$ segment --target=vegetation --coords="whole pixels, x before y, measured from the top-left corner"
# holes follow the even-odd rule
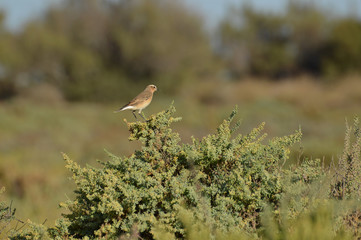
[[[206,76],[214,64],[209,42],[203,29],[201,20],[194,14],[190,13],[178,3],[162,1],[105,1],[101,3],[97,1],[80,0],[75,2],[70,0],[64,2],[60,7],[49,9],[43,18],[32,22],[17,36],[13,36],[9,33],[3,34],[6,38],[0,46],[5,49],[0,52],[0,59],[6,72],[3,77],[6,82],[13,87],[14,94],[18,88],[18,84],[33,85],[40,82],[47,82],[57,86],[68,100],[86,100],[99,101],[119,99],[126,99],[134,95],[135,91],[124,91],[124,88],[130,89],[137,86],[143,86],[145,82],[162,83],[163,89],[173,92],[186,81],[190,81],[202,75]],[[16,55],[8,60],[8,55]]]
[[[215,133],[200,139],[193,138],[192,144],[180,144],[179,135],[170,129],[170,124],[181,119],[173,117],[176,109],[172,106],[168,110],[149,117],[147,121],[127,123],[130,133],[129,141],[136,140],[142,142],[142,147],[129,156],[121,158],[109,153],[111,160],[102,163],[102,169],[89,166],[83,168],[64,155],[67,167],[72,173],[76,187],[74,199],[61,204],[67,211],[57,222],[55,226],[46,230],[43,225],[31,224],[29,228],[12,233],[11,239],[19,239],[23,236],[40,236],[37,238],[66,239],[112,239],[118,237],[152,239],[186,238],[190,239],[231,236],[235,237],[244,236],[250,239],[261,237],[267,239],[304,239],[311,234],[329,239],[349,239],[360,236],[359,213],[360,209],[358,180],[361,176],[359,155],[361,138],[358,119],[354,119],[354,128],[348,127],[346,132],[344,158],[335,169],[324,168],[318,160],[307,160],[299,165],[292,165],[289,170],[282,167],[289,157],[290,146],[300,140],[301,136],[300,130],[292,135],[280,138],[274,138],[263,144],[266,135],[262,134],[263,123],[248,134],[232,136],[240,124],[230,125],[237,111],[233,111],[229,118],[220,125]],[[346,191],[348,197],[339,197]]]
[[[179,1],[148,0],[126,1],[65,0],[49,9],[40,17],[31,21],[18,32],[11,32],[4,27],[6,13],[0,13],[0,186],[6,186],[7,192],[1,192],[0,211],[0,238],[21,239],[255,239],[361,239],[360,181],[361,177],[359,120],[355,117],[354,124],[346,124],[346,137],[341,122],[360,114],[360,55],[360,20],[352,16],[336,17],[327,11],[301,1],[290,1],[285,12],[277,15],[258,11],[246,5],[231,9],[213,35],[206,33],[203,20]],[[159,89],[151,105],[144,113],[162,111],[150,116],[146,122],[125,122],[131,134],[128,143],[126,129],[119,122],[120,118],[134,116],[125,112],[115,116],[112,111],[130,99],[149,83],[156,84]],[[178,125],[174,106],[163,112],[171,98],[185,119]],[[237,103],[242,125],[234,121],[236,110],[224,122],[225,114]],[[66,170],[60,152],[65,152]],[[63,177],[71,172],[72,182]],[[110,159],[104,160],[104,147]]]
[[[165,112],[161,112],[144,123],[139,122],[127,124],[131,133],[130,140],[138,140],[142,142],[142,150],[136,152],[128,158],[120,158],[113,156],[113,161],[106,163],[103,169],[82,169],[66,157],[67,165],[73,173],[73,177],[77,185],[77,196],[75,200],[65,204],[66,208],[70,210],[70,214],[65,215],[66,222],[56,226],[56,230],[60,232],[54,235],[62,238],[72,236],[79,238],[86,236],[91,237],[114,237],[130,231],[133,225],[137,224],[142,237],[150,238],[152,219],[157,219],[161,225],[167,225],[167,230],[181,237],[184,233],[179,221],[176,217],[176,209],[185,204],[187,208],[191,207],[201,209],[203,204],[211,208],[210,217],[214,218],[216,227],[225,230],[230,227],[238,226],[255,228],[258,220],[256,213],[261,211],[263,205],[267,202],[277,205],[281,191],[279,167],[279,162],[287,159],[287,147],[299,139],[300,134],[281,139],[275,139],[265,146],[259,143],[262,139],[258,136],[263,126],[253,130],[247,137],[239,135],[235,139],[231,139],[230,123],[235,113],[217,129],[217,133],[200,140],[194,139],[192,145],[178,145],[179,139],[178,134],[171,131],[168,125],[179,119],[171,117],[175,110],[171,108]],[[198,216],[202,219],[206,216]],[[95,207],[92,202],[96,203]]]
[[[8,206],[4,203],[6,202],[0,202],[0,236],[1,236],[5,237],[6,235],[4,232],[8,231],[9,225],[12,220],[14,220],[15,210],[16,209],[12,209],[11,206]],[[4,186],[0,191],[0,195],[1,193],[2,195],[5,190]]]
[[[16,99],[0,103],[0,184],[8,189],[0,198],[7,203],[13,202],[12,206],[18,209],[16,213],[17,218],[25,222],[29,219],[38,223],[46,222],[46,226],[53,227],[57,218],[65,211],[57,207],[59,202],[73,198],[74,183],[70,181],[60,153],[65,152],[80,165],[90,164],[96,166],[96,159],[103,161],[108,160],[104,153],[104,148],[118,156],[128,156],[141,146],[138,141],[127,142],[127,128],[122,119],[135,120],[131,112],[123,112],[119,115],[113,114],[113,110],[125,103],[107,104],[81,103],[70,103],[54,98],[55,92],[45,86],[41,88],[36,88]],[[273,83],[256,81],[236,82],[226,82],[221,85],[217,82],[208,83],[204,82],[196,84],[182,96],[174,96],[178,114],[183,116],[182,122],[172,125],[174,130],[180,134],[182,142],[191,144],[191,135],[198,139],[214,131],[227,115],[235,104],[239,105],[239,117],[242,121],[240,132],[246,134],[262,121],[266,121],[265,130],[271,138],[288,134],[301,126],[303,135],[301,143],[293,146],[290,153],[290,159],[285,163],[285,167],[302,161],[305,157],[311,159],[320,158],[325,165],[337,162],[337,156],[342,153],[342,144],[344,137],[344,118],[352,119],[355,114],[361,115],[359,101],[360,83],[355,79],[343,80],[342,83],[334,87],[324,87],[304,78],[298,81]],[[169,100],[160,90],[155,96],[151,105],[143,112],[147,115],[164,109]],[[54,94],[40,94],[46,89]],[[227,91],[228,95],[222,95],[222,91]],[[215,89],[222,90],[215,93]],[[218,101],[211,100],[215,97]]]
[[[226,62],[231,75],[236,78],[242,75],[271,76],[277,78],[307,73],[328,78],[356,72],[360,69],[360,45],[361,24],[359,19],[353,17],[335,18],[328,12],[301,1],[290,1],[285,14],[270,14],[257,11],[247,5],[232,11],[223,22],[219,29],[219,52]]]
[[[160,85],[169,94],[179,93],[184,88],[190,88],[195,81],[229,77],[237,80],[245,76],[259,76],[275,79],[305,74],[337,80],[340,75],[360,73],[361,25],[360,20],[354,17],[336,18],[331,13],[304,2],[290,1],[284,14],[270,14],[257,11],[247,5],[232,10],[217,28],[213,37],[206,33],[203,21],[197,14],[178,2],[157,0],[119,1],[67,0],[51,8],[42,17],[29,22],[19,33],[12,33],[4,28],[4,13],[0,19],[0,99],[6,99],[17,95],[25,88],[30,88],[40,83],[49,83],[58,88],[66,99],[74,101],[110,101],[128,99],[137,93],[131,90],[150,82]]]

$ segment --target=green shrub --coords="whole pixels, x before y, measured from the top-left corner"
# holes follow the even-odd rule
[[[250,228],[255,229],[259,224],[259,213],[263,208],[265,203],[268,203],[275,207],[278,205],[283,187],[281,183],[282,173],[281,165],[288,159],[289,151],[288,147],[300,140],[302,134],[298,131],[293,135],[281,138],[276,138],[271,140],[265,145],[261,143],[266,135],[261,135],[264,125],[264,123],[247,135],[239,135],[232,139],[230,134],[236,129],[230,130],[230,124],[236,112],[233,112],[230,118],[224,121],[222,125],[217,129],[217,133],[207,136],[200,141],[196,140],[193,141],[191,156],[194,160],[195,165],[199,167],[200,172],[207,177],[201,178],[203,196],[210,201],[210,205],[212,210],[212,217],[216,219],[216,225],[223,230],[235,225],[244,228]]]
[[[129,156],[120,158],[108,152],[111,161],[101,162],[102,168],[89,166],[81,167],[64,154],[67,168],[71,171],[76,185],[75,198],[60,205],[67,209],[62,217],[57,220],[55,227],[48,228],[42,224],[35,224],[28,220],[23,229],[14,228],[10,233],[8,239],[180,239],[198,240],[215,239],[344,239],[360,238],[360,233],[359,160],[361,137],[357,118],[352,128],[347,125],[344,153],[335,169],[324,168],[320,160],[305,160],[298,165],[293,165],[288,169],[282,168],[289,155],[289,147],[301,139],[301,132],[297,131],[292,135],[265,141],[266,135],[262,133],[264,123],[246,135],[234,134],[240,123],[231,126],[237,110],[217,128],[216,132],[201,139],[193,138],[191,144],[182,144],[179,135],[170,128],[171,124],[181,119],[174,117],[175,109],[172,105],[168,110],[151,116],[147,121],[127,123],[130,133],[129,141],[141,141],[142,147]],[[10,213],[8,220],[14,218]]]
[[[8,237],[8,239],[13,240],[41,240],[50,239],[47,231],[47,227],[42,224],[38,224],[34,223],[29,220],[28,219],[27,223],[23,223],[24,228],[18,229],[13,229],[10,233]]]
[[[341,227],[337,228],[337,216],[341,215],[338,210],[339,207],[344,207],[342,204],[329,201],[325,200],[322,205],[318,205],[305,211],[301,212],[297,218],[288,218],[281,214],[284,217],[279,218],[266,209],[262,216],[262,230],[259,235],[261,239],[268,240],[282,239],[303,240],[315,239],[319,240],[324,239],[324,240],[333,239],[353,239],[352,234]],[[287,213],[289,209],[285,208],[281,208],[281,213]]]
[[[69,212],[62,217],[50,231],[53,238],[60,239],[71,237],[75,239],[87,237],[92,238],[111,238],[125,234],[130,235],[132,229],[135,225],[140,237],[148,239],[153,238],[152,231],[155,224],[165,226],[163,230],[177,237],[186,236],[184,226],[178,213],[180,208],[205,209],[196,213],[195,218],[201,221],[206,220],[220,231],[224,232],[236,228],[252,231],[259,226],[259,214],[267,203],[275,209],[279,204],[283,189],[281,164],[288,159],[289,147],[300,139],[301,134],[298,130],[294,135],[270,140],[266,145],[261,142],[266,136],[261,134],[264,123],[247,135],[238,135],[232,138],[232,134],[238,126],[231,128],[231,123],[237,111],[232,112],[230,118],[224,121],[214,134],[209,135],[200,140],[193,138],[193,144],[180,144],[180,136],[170,128],[170,124],[181,119],[174,118],[175,108],[171,106],[169,109],[149,118],[146,122],[127,123],[130,133],[129,141],[136,140],[142,142],[142,148],[130,156],[122,158],[109,154],[112,160],[104,163],[101,169],[88,166],[83,168],[64,155],[65,160],[77,186],[75,199],[62,204]]]
[[[361,135],[359,118],[355,116],[353,126],[350,126],[346,121],[346,133],[343,153],[339,159],[338,164],[334,169],[331,185],[331,197],[341,200],[357,201],[358,205],[352,209],[348,209],[343,215],[343,222],[358,238],[361,238],[361,179],[361,161],[360,157],[361,149]]]
[[[344,148],[342,156],[339,158],[338,165],[334,170],[333,180],[331,184],[332,192],[332,196],[338,199],[356,199],[361,200],[361,162],[360,158],[361,148],[361,135],[359,123],[359,119],[355,117],[353,126],[349,126],[346,121],[346,132]]]
[[[287,215],[287,219],[295,219],[305,212],[319,208],[329,196],[329,180],[326,175],[327,169],[323,168],[319,159],[313,160],[309,160],[305,159],[299,166],[293,166],[288,170],[286,170],[282,180],[282,184],[284,187],[284,192],[282,196],[281,203],[283,210],[283,214]],[[282,209],[278,209],[277,213],[280,214]]]

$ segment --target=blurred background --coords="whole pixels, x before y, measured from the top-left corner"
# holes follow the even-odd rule
[[[327,164],[336,159],[342,150],[346,118],[351,122],[354,115],[361,115],[361,2],[357,0],[325,0],[321,1],[299,0],[246,1],[242,0],[97,0],[0,0],[0,186],[6,186],[5,201],[13,201],[19,219],[28,219],[51,226],[64,210],[58,208],[58,203],[72,197],[73,186],[69,180],[70,175],[64,167],[61,152],[65,152],[74,160],[83,165],[101,166],[96,162],[109,160],[104,149],[117,155],[128,156],[140,145],[128,141],[127,127],[123,120],[134,121],[131,111],[112,114],[114,110],[125,104],[149,84],[155,84],[158,88],[152,103],[144,112],[149,115],[167,108],[173,100],[179,116],[183,116],[183,121],[174,125],[186,144],[192,136],[201,137],[212,132],[237,104],[242,125],[239,132],[245,134],[262,122],[266,121],[266,131],[270,137],[291,134],[301,126],[304,135],[302,143],[295,147],[290,163],[307,158],[320,158]]]

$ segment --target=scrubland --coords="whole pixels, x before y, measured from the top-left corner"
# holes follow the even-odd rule
[[[61,153],[64,152],[83,166],[87,165],[98,166],[97,160],[105,162],[108,158],[103,149],[119,156],[128,156],[139,147],[139,143],[128,141],[128,131],[124,120],[135,121],[131,112],[112,113],[121,104],[71,103],[63,100],[54,93],[48,96],[39,94],[33,89],[31,93],[25,92],[15,99],[1,102],[0,115],[0,153],[1,165],[0,182],[6,189],[3,199],[7,202],[13,201],[12,205],[17,208],[17,217],[24,220],[30,219],[36,222],[46,221],[46,225],[52,226],[63,210],[58,208],[59,202],[72,198],[74,186],[70,180]],[[358,75],[346,79],[335,85],[324,85],[305,76],[295,81],[272,82],[250,79],[239,81],[222,81],[218,80],[200,81],[183,90],[172,99],[162,91],[162,86],[158,86],[159,90],[155,95],[152,104],[144,111],[147,116],[165,109],[173,100],[177,110],[177,115],[182,116],[182,122],[173,124],[174,129],[179,132],[183,142],[191,142],[191,136],[199,138],[213,132],[223,119],[227,117],[233,108],[238,105],[239,112],[238,117],[241,121],[240,133],[246,133],[262,122],[266,123],[265,130],[270,137],[287,135],[300,128],[303,134],[302,141],[293,147],[287,165],[299,161],[318,158],[327,165],[335,161],[342,153],[346,119],[351,123],[354,116],[361,115],[361,96],[359,92],[361,85]],[[40,87],[37,91],[44,91]]]

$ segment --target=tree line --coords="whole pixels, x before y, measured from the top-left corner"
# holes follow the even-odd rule
[[[27,23],[20,32],[11,32],[4,27],[5,12],[0,16],[0,100],[16,96],[20,89],[30,87],[36,84],[45,82],[56,86],[69,101],[110,101],[134,95],[131,87],[150,82],[161,85],[167,92],[172,93],[196,80],[213,78],[220,76],[238,80],[246,76],[266,77],[272,80],[306,73],[325,79],[338,79],[341,75],[361,72],[361,21],[356,16],[334,17],[326,11],[306,3],[290,1],[284,13],[272,14],[258,11],[247,5],[229,10],[226,16],[218,26],[213,35],[206,32],[204,20],[192,9],[188,8],[178,1],[147,0],[91,1],[84,0],[74,1],[67,0],[56,6],[51,7],[41,16]]]

